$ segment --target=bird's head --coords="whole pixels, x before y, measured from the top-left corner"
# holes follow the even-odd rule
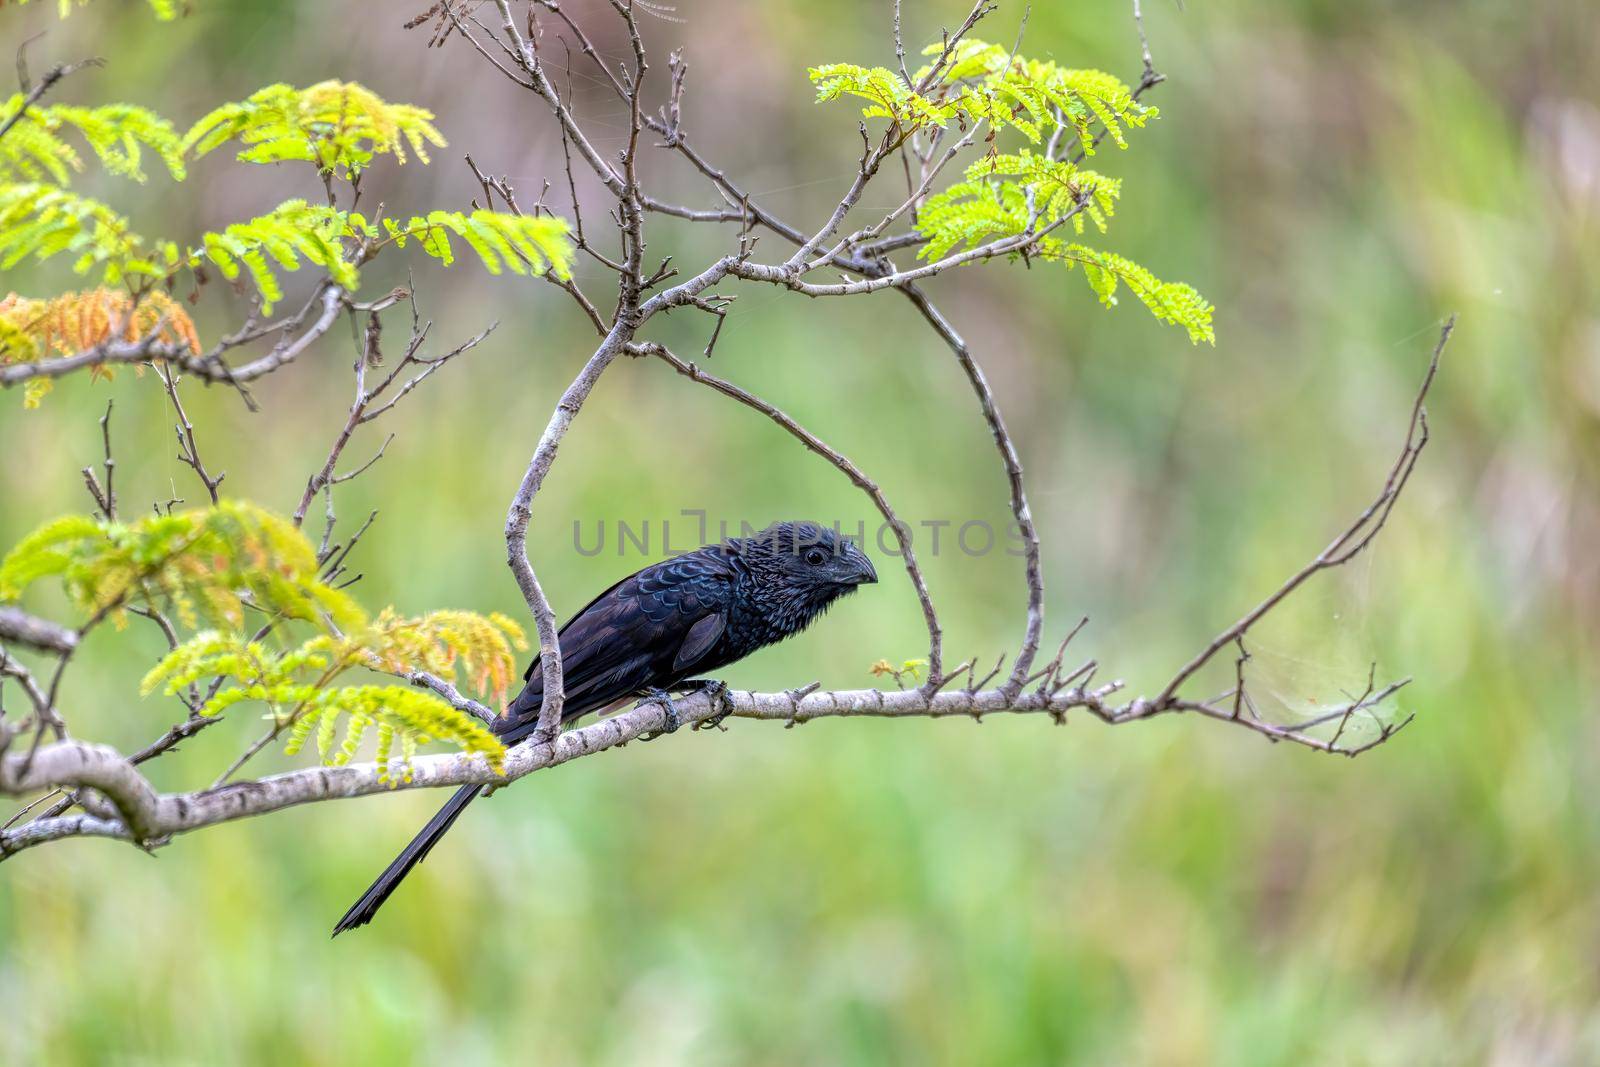
[[[775,523],[759,533],[730,543],[757,580],[757,593],[766,601],[768,609],[779,613],[785,626],[800,629],[839,598],[855,590],[858,586],[877,582],[877,574],[870,560],[858,546],[829,527],[806,521]]]

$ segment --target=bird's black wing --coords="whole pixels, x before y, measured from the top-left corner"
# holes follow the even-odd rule
[[[617,583],[579,612],[560,632],[564,694],[563,720],[572,719],[653,687],[665,687],[688,675],[714,649],[723,630],[738,574],[726,555],[717,549],[704,549],[651,566]],[[497,732],[508,743],[526,735],[537,720],[543,693],[541,666],[537,659],[528,670],[528,683],[497,724]]]

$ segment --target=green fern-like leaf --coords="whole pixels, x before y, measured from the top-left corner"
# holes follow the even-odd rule
[[[809,78],[817,88],[817,103],[851,96],[869,101],[861,112],[866,118],[886,117],[907,130],[919,129],[928,126],[945,127],[960,111],[953,102],[935,100],[916,92],[906,84],[899,74],[884,67],[867,68],[852,64],[836,63],[809,68]]]
[[[350,291],[360,284],[351,242],[365,242],[369,254],[390,243],[401,246],[414,237],[425,253],[450,266],[455,259],[451,236],[462,238],[491,273],[544,274],[569,278],[573,251],[563,219],[480,210],[469,213],[434,211],[402,225],[386,219],[381,229],[358,214],[292,199],[264,214],[202,234],[193,246],[144,239],[109,205],[61,188],[83,165],[83,157],[61,134],[74,129],[106,169],[142,180],[144,151],[153,151],[181,181],[186,156],[201,156],[233,140],[240,143],[239,158],[253,163],[303,159],[338,177],[354,177],[381,153],[404,163],[409,153],[427,163],[429,147],[445,144],[425,109],[386,102],[358,84],[330,81],[300,89],[278,84],[210,112],[179,138],[171,125],[145,109],[120,104],[97,108],[31,107],[0,142],[0,270],[32,257],[40,261],[69,254],[77,274],[100,270],[107,286],[135,277],[161,281],[208,263],[229,281],[248,273],[268,313],[284,293],[279,274],[312,264]],[[0,122],[22,106],[20,94],[0,107]]]
[[[198,158],[233,140],[243,145],[236,158],[253,163],[304,161],[314,162],[319,169],[342,177],[363,171],[377,154],[388,154],[404,164],[407,147],[423,164],[429,162],[428,147],[447,143],[432,122],[432,113],[411,105],[389,103],[359,84],[330,80],[301,89],[282,84],[265,87],[243,101],[219,106],[195,123],[182,139],[182,149]]]
[[[187,12],[190,0],[147,0],[149,7],[159,21],[169,21],[175,19],[181,11]],[[75,6],[84,6],[89,0],[57,0],[58,15],[62,19],[68,18]],[[19,6],[25,5],[32,0],[10,0]],[[4,2],[0,2],[0,6],[4,6]]]
[[[143,182],[145,176],[141,167],[145,148],[154,152],[177,181],[186,176],[178,134],[169,122],[145,108],[121,103],[91,108],[60,105],[31,107],[0,140],[0,180],[50,181],[58,185],[67,184],[72,173],[82,170],[81,155],[61,136],[69,128],[76,130],[102,165],[111,172]],[[0,123],[8,119],[22,107],[25,98],[18,93],[0,106]]]
[[[31,256],[42,261],[60,255],[74,255],[74,270],[83,274],[100,267],[107,285],[134,276],[162,279],[209,261],[228,280],[247,273],[262,297],[264,314],[283,296],[279,272],[296,270],[309,263],[325,271],[336,283],[352,291],[359,287],[359,272],[345,251],[347,240],[389,241],[399,247],[414,239],[426,253],[448,266],[456,261],[449,235],[461,236],[490,273],[541,274],[548,270],[563,279],[570,277],[573,249],[566,221],[552,216],[527,216],[481,210],[470,213],[435,211],[402,225],[386,219],[381,230],[360,214],[291,199],[260,216],[203,234],[195,247],[184,250],[171,241],[148,242],[132,231],[128,220],[103,203],[45,183],[0,184],[0,270]]]
[[[342,239],[367,234],[370,229],[361,215],[296,200],[287,201],[267,214],[202,235],[200,246],[189,253],[189,261],[210,260],[227,279],[237,278],[242,270],[247,271],[262,297],[265,314],[283,295],[275,270],[295,271],[306,261],[322,268],[338,284],[353,291],[360,284],[356,266],[345,257]]]
[[[296,754],[315,730],[319,756],[330,765],[346,764],[356,752],[369,726],[377,725],[377,760],[382,778],[390,778],[393,742],[400,742],[406,767],[401,780],[411,780],[410,762],[418,745],[436,742],[450,744],[470,755],[483,755],[497,772],[503,768],[504,746],[479,720],[428,693],[398,685],[349,685],[322,689],[305,702],[286,745],[287,754]],[[337,744],[339,720],[348,722],[345,743]]]
[[[1103,71],[1062,67],[1054,63],[1015,56],[1009,48],[979,40],[968,40],[958,43],[938,80],[969,95],[965,110],[977,117],[988,118],[998,130],[1011,125],[1036,143],[1060,125],[1074,130],[1086,154],[1094,154],[1094,124],[1099,123],[1119,147],[1126,147],[1124,129],[1141,127],[1159,115],[1158,109],[1139,104],[1127,83]],[[943,44],[927,46],[923,54],[937,56],[943,53]],[[930,65],[913,75],[918,84],[931,73]]]
[[[169,241],[156,243],[152,252],[145,252],[147,242],[133,231],[127,219],[102,202],[44,183],[0,183],[0,270],[9,269],[27,257],[42,261],[61,255],[74,256],[73,269],[81,275],[100,268],[105,283],[112,286],[131,276],[165,277],[178,255]]]
[[[110,612],[117,620],[128,605],[153,604],[175,611],[180,621],[193,629],[202,619],[234,626],[242,624],[246,604],[275,617],[310,620],[330,619],[343,630],[366,625],[365,612],[346,594],[320,581],[315,551],[301,531],[275,514],[245,502],[225,501],[215,507],[148,516],[131,523],[104,522],[85,516],[68,516],[46,524],[19,542],[0,562],[0,600],[18,599],[29,586],[45,578],[58,578],[71,603],[92,616]]]
[[[1045,254],[1063,261],[1070,267],[1080,263],[1090,287],[1106,307],[1116,306],[1119,283],[1127,287],[1158,320],[1183,327],[1193,343],[1216,343],[1212,323],[1214,308],[1193,287],[1182,283],[1163,282],[1142,266],[1118,254],[1101,251],[1079,244],[1048,248]]]
[[[435,211],[402,225],[386,218],[381,231],[360,214],[294,200],[278,206],[270,213],[203,235],[201,246],[190,253],[190,261],[209,260],[229,280],[247,272],[262,296],[266,311],[283,295],[277,272],[298,270],[303,260],[324,269],[334,281],[352,291],[360,285],[357,269],[344,253],[346,240],[388,240],[400,248],[413,240],[429,255],[448,266],[456,262],[449,234],[463,238],[490,272],[496,275],[507,269],[518,275],[550,271],[562,279],[570,277],[573,250],[566,221],[551,216],[526,216],[480,210],[469,213]]]
[[[464,239],[491,274],[499,274],[506,268],[519,275],[543,274],[547,269],[563,280],[570,277],[573,248],[568,236],[570,229],[565,220],[551,216],[532,216],[482,210],[465,213],[436,210],[423,217],[413,217],[404,225],[385,219],[386,234],[400,247],[415,239],[426,253],[448,267],[455,261],[449,237],[451,232]]]
[[[1163,282],[1128,258],[1064,241],[1055,231],[1067,225],[1081,235],[1089,222],[1104,233],[1122,195],[1122,180],[1082,169],[1069,160],[1026,148],[1012,154],[992,150],[968,167],[962,179],[924,200],[915,223],[924,240],[918,257],[931,262],[999,240],[1017,238],[1016,253],[1083,266],[1088,283],[1104,305],[1115,306],[1120,285],[1131,290],[1158,320],[1184,327],[1192,342],[1214,343],[1213,307],[1188,284]],[[942,66],[925,65],[907,80],[887,69],[837,64],[810,69],[820,102],[850,95],[867,100],[866,117],[886,117],[907,129],[985,122],[996,132],[1013,129],[1035,144],[1071,134],[1084,154],[1092,154],[1100,136],[1126,148],[1126,131],[1142,127],[1159,113],[1139,103],[1125,82],[1101,71],[1071,68],[1018,56],[1003,46],[970,39],[947,51],[941,42],[924,50]]]
[[[988,156],[970,165],[963,180],[928,198],[918,216],[918,231],[928,240],[918,255],[927,260],[937,260],[964,246],[975,246],[997,238],[1020,236],[1027,231],[1040,232],[1050,229],[1061,219],[1070,218],[1074,231],[1082,233],[1086,216],[1103,232],[1121,194],[1121,179],[1113,179],[1024,149],[1018,154]]]
[[[386,609],[372,625],[359,627],[344,635],[321,633],[296,648],[275,652],[237,632],[206,631],[195,635],[171,651],[142,679],[141,690],[147,694],[159,688],[170,694],[209,677],[220,681],[215,695],[199,710],[206,715],[217,715],[243,702],[265,703],[275,721],[287,727],[286,752],[296,754],[313,738],[324,762],[337,765],[354,759],[369,728],[376,725],[376,759],[385,778],[397,743],[408,766],[418,746],[436,740],[485,757],[499,770],[505,747],[477,719],[430,694],[398,685],[334,684],[335,678],[352,669],[384,670],[401,675],[417,669],[435,671],[453,680],[458,665],[477,673],[483,686],[498,685],[502,695],[516,671],[509,643],[522,644],[521,631],[508,618],[445,610],[415,619],[403,619]],[[339,725],[346,727],[343,742],[339,742]]]
[[[1068,161],[1052,159],[1024,148],[1018,153],[987,156],[968,167],[965,177],[969,181],[1014,181],[1030,192],[1041,224],[1048,225],[1063,217],[1071,216],[1076,232],[1083,232],[1085,215],[1104,233],[1121,194],[1122,181],[1080,168]],[[1075,212],[1081,198],[1083,209]]]
[[[861,111],[865,118],[886,117],[906,131],[985,121],[997,132],[1013,128],[1037,144],[1058,128],[1072,129],[1086,153],[1094,153],[1094,127],[1098,123],[1119,147],[1126,147],[1125,129],[1140,127],[1159,114],[1156,109],[1139,104],[1126,84],[1106,72],[1059,67],[1056,63],[1019,58],[1005,47],[977,40],[959,42],[935,77],[932,64],[917,71],[910,84],[889,68],[837,63],[810,68],[808,74],[816,88],[818,103],[850,96],[868,101]],[[925,55],[943,55],[943,43],[925,48]],[[912,86],[928,86],[920,93]]]
[[[198,633],[175,648],[149,671],[141,681],[141,692],[147,695],[161,687],[170,695],[204,678],[232,677],[246,687],[261,687],[266,690],[293,684],[298,673],[324,671],[332,664],[326,640],[314,639],[289,652],[274,652],[259,642],[247,639],[239,632],[209,630]]]

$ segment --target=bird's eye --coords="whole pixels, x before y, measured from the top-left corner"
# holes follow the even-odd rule
[[[804,557],[806,563],[812,566],[819,566],[823,564],[827,557],[827,553],[819,547],[812,547],[805,552]]]

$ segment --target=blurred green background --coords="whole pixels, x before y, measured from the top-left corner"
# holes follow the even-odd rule
[[[155,857],[99,840],[40,847],[0,867],[0,1059],[7,1063],[1092,1064],[1580,1064],[1600,1061],[1600,818],[1595,801],[1600,580],[1600,82],[1595,11],[1584,0],[1383,2],[1352,0],[1145,0],[1162,119],[1096,165],[1128,180],[1107,246],[1199,288],[1218,305],[1216,349],[1194,347],[1132,306],[1102,311],[1077,277],[1013,264],[952,272],[929,285],[986,366],[1020,444],[1048,564],[1050,642],[1088,613],[1078,650],[1144,693],[1326,541],[1382,481],[1441,317],[1462,315],[1431,405],[1435,441],[1376,550],[1262,634],[1257,682],[1289,711],[1361,686],[1369,663],[1416,679],[1397,704],[1418,719],[1393,742],[1353,762],[1277,746],[1224,725],[1173,717],[1111,730],[1087,718],[815,723],[793,730],[741,722],[541,773],[475,809],[370,928],[330,943],[330,924],[441,800],[420,792],[288,811],[181,839]],[[370,194],[397,212],[464,205],[477,192],[460,152],[534,195],[561,167],[549,117],[462,45],[400,28],[422,5],[202,0],[176,25],[156,24],[143,4],[102,1],[58,23],[53,2],[0,11],[0,53],[40,30],[32,66],[103,54],[107,67],[72,77],[55,100],[142,102],[182,122],[270,82],[347,78],[434,110],[451,144],[429,167],[381,168]],[[387,458],[338,497],[345,524],[382,512],[355,559],[366,603],[524,612],[503,561],[503,511],[553,402],[593,345],[588,328],[549,287],[398,258],[369,272],[372,291],[414,277],[441,346],[500,320],[494,338],[408,400]],[[781,404],[873,473],[908,519],[1006,520],[1004,483],[959,369],[894,294],[824,303],[746,285],[717,347],[716,369]],[[651,363],[612,369],[579,421],[535,510],[531,550],[561,615],[644,560],[574,551],[571,523],[670,518],[691,507],[731,521],[869,516],[859,493],[773,426]],[[691,64],[685,124],[702,148],[777,212],[812,226],[847,184],[859,146],[850,107],[814,107],[803,69],[823,61],[891,62],[888,0],[684,0],[676,22],[647,19],[659,90],[673,43]],[[0,546],[56,513],[89,509],[77,469],[99,458],[97,418],[112,397],[124,508],[200,492],[174,451],[160,383],[125,371],[111,384],[70,377],[34,413],[0,393]],[[342,328],[297,366],[258,385],[259,415],[226,390],[188,389],[204,452],[230,491],[289,512],[349,404],[350,342]],[[884,582],[840,606],[814,632],[727,672],[740,688],[871,685],[870,663],[922,654],[920,616],[903,575],[879,555]],[[183,185],[84,180],[152,231],[190,235],[317,190],[299,171],[232,165],[217,152]],[[129,696],[158,643],[139,627],[96,633],[63,694],[76,733],[132,750],[175,721],[177,705]],[[946,548],[928,567],[955,658],[997,656],[1021,635],[1019,561]],[[1022,51],[1136,77],[1139,50],[1127,3],[1034,4]],[[153,768],[163,788],[202,787],[259,726],[241,715]],[[728,249],[731,236],[652,219],[649,250],[690,266]],[[645,175],[668,197],[708,205],[711,196],[664,151],[651,150]],[[905,4],[909,39],[925,44],[966,10],[946,0]],[[236,323],[243,301],[215,286],[196,313],[207,339]],[[706,317],[681,313],[651,329],[687,355],[704,345]],[[578,112],[621,145],[621,115],[581,81]],[[0,291],[59,292],[69,275],[8,271]],[[599,2],[568,4],[619,58],[624,49]],[[1006,2],[982,33],[1009,42],[1023,7]],[[874,218],[901,198],[883,181],[861,211]]]

